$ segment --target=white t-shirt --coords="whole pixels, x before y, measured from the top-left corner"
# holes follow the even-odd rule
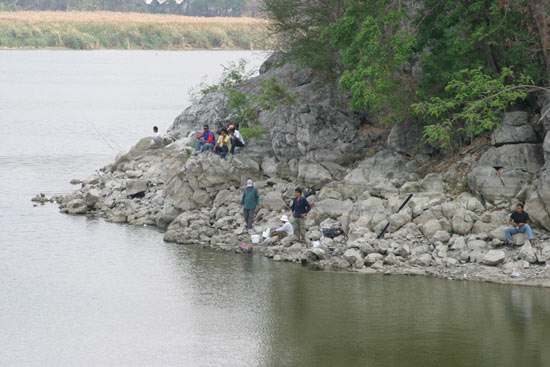
[[[240,141],[244,146],[245,144],[245,142],[242,136],[238,130],[235,130],[234,133],[234,137]]]
[[[277,232],[281,232],[283,231],[287,233],[288,235],[292,235],[294,231],[293,228],[292,224],[288,222],[285,222],[282,226],[276,229]]]
[[[157,133],[154,133],[156,137],[161,137],[161,133],[159,132],[155,132]]]

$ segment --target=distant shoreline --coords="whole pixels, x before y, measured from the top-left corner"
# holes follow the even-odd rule
[[[71,49],[92,50],[96,49],[139,50],[270,50],[274,48],[274,40],[269,31],[267,21],[254,18],[207,18],[157,14],[97,12],[0,12],[0,50],[23,49]]]

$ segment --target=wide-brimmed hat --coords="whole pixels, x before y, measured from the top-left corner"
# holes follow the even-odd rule
[[[286,215],[284,215],[281,217],[281,221],[286,222],[288,222],[289,219],[288,218]]]

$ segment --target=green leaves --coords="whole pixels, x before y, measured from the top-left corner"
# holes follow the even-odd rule
[[[368,107],[374,112],[384,110],[390,117],[401,114],[405,111],[407,98],[402,78],[397,71],[410,60],[412,54],[413,38],[402,29],[401,24],[405,17],[404,9],[400,5],[394,6],[392,2],[383,0],[363,0],[348,9],[342,19],[332,27],[332,43],[340,47],[340,55],[343,63],[344,71],[339,81],[339,85],[342,89],[351,91],[351,107],[358,110]]]
[[[472,140],[481,133],[498,128],[502,115],[509,106],[526,98],[533,82],[531,78],[524,75],[515,75],[511,69],[505,67],[500,74],[493,76],[484,73],[481,68],[460,70],[458,79],[450,81],[445,88],[447,98],[433,97],[427,101],[411,105],[414,113],[430,122],[424,129],[424,138],[436,147],[447,149],[454,148]]]

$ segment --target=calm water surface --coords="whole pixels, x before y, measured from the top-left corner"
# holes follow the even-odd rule
[[[187,89],[207,74],[212,81],[222,72],[218,65],[244,57],[257,66],[266,55],[246,52],[23,51],[0,51],[0,316],[0,366],[550,366],[550,294],[547,290],[407,277],[363,276],[312,272],[295,265],[275,263],[259,257],[227,254],[163,243],[162,234],[152,229],[126,226],[59,214],[55,205],[34,207],[28,199],[40,191],[50,194],[71,191],[70,178],[86,176],[113,160],[117,149],[126,149],[149,132],[154,123],[164,131],[187,104]]]

